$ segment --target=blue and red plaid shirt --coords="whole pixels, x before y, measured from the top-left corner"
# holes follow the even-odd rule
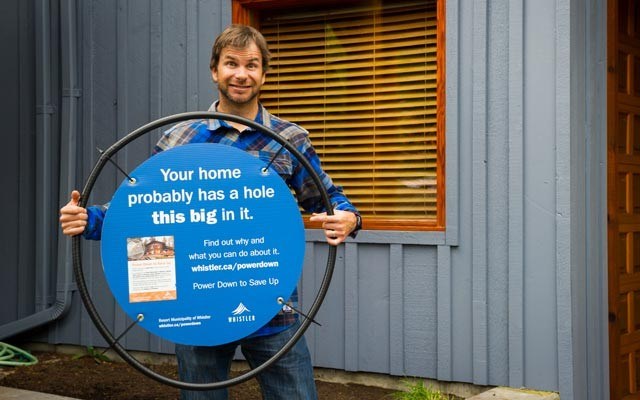
[[[298,159],[269,136],[250,127],[240,132],[222,120],[212,119],[210,120],[191,120],[178,124],[166,131],[153,149],[154,154],[173,147],[191,143],[219,143],[238,148],[254,155],[272,166],[293,190],[300,206],[308,212],[322,212],[326,211],[320,194],[311,176]],[[357,213],[357,210],[344,194],[341,187],[334,185],[330,177],[322,170],[319,158],[310,142],[308,132],[299,126],[270,114],[261,104],[258,113],[254,121],[273,130],[295,147],[309,162],[324,184],[334,209]],[[291,326],[298,317],[296,312],[286,305],[271,321],[250,336],[261,336],[277,333]],[[83,235],[87,239],[99,240],[101,236],[102,223],[109,205],[88,207],[88,223]],[[297,309],[298,295],[295,289],[288,303]],[[210,107],[208,111],[217,111],[217,102]]]

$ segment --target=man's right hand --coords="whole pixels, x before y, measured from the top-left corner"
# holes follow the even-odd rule
[[[74,236],[83,233],[87,224],[88,216],[86,209],[78,205],[80,198],[80,193],[74,189],[71,194],[71,199],[65,206],[60,209],[60,222],[63,233],[70,236]]]

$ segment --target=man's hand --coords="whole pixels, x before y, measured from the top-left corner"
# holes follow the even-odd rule
[[[355,229],[357,221],[356,216],[353,212],[340,210],[334,210],[334,215],[327,215],[327,213],[313,213],[309,221],[322,222],[322,227],[324,230],[327,242],[332,245],[337,245],[343,242],[350,233]]]
[[[88,216],[86,209],[79,206],[78,205],[80,198],[80,193],[74,189],[71,194],[71,199],[65,206],[60,209],[60,222],[63,233],[70,236],[74,236],[80,234],[84,231],[87,224]]]

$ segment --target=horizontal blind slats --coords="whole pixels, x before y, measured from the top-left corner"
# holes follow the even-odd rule
[[[308,130],[313,144],[321,159],[323,167],[336,183],[344,187],[346,193],[365,217],[416,220],[435,220],[437,211],[437,166],[438,148],[436,127],[437,123],[437,55],[435,2],[407,1],[401,5],[382,2],[382,9],[356,8],[345,10],[316,10],[267,16],[262,21],[261,31],[265,35],[272,53],[271,69],[260,97],[262,103],[280,117],[299,124]]]

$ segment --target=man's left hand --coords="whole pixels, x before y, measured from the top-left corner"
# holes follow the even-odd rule
[[[334,210],[334,215],[327,215],[327,213],[313,213],[309,221],[317,222],[321,222],[328,243],[332,245],[337,245],[343,242],[351,232],[355,229],[357,222],[356,216],[353,212],[340,210]]]

